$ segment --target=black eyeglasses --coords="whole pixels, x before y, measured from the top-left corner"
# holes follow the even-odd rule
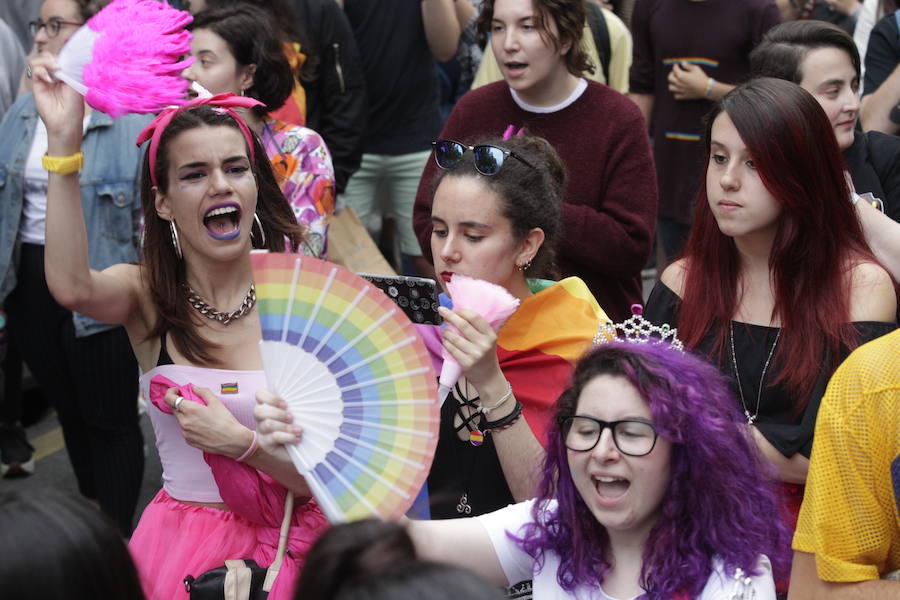
[[[474,164],[477,171],[483,175],[492,176],[499,172],[507,157],[511,156],[533,169],[533,165],[516,153],[494,145],[483,145],[469,146],[453,140],[437,140],[432,142],[435,160],[438,166],[443,169],[451,169],[458,165],[463,158],[467,150],[472,151]]]
[[[29,30],[32,36],[35,37],[41,28],[46,28],[47,36],[51,38],[57,36],[62,26],[75,26],[79,27],[83,25],[83,23],[77,22],[72,22],[64,21],[60,19],[53,18],[48,21],[44,22],[39,19],[29,23]]]
[[[567,448],[574,451],[584,452],[592,450],[596,447],[604,430],[609,427],[612,432],[614,444],[621,453],[631,456],[643,456],[649,454],[653,449],[658,436],[654,426],[650,423],[638,420],[624,420],[608,422],[585,416],[569,416],[559,420],[563,442]]]

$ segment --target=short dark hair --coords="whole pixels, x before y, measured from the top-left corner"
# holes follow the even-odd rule
[[[566,68],[571,74],[581,77],[585,72],[594,73],[595,67],[581,45],[586,18],[585,0],[531,0],[535,11],[535,24],[544,42],[558,50],[568,42],[571,46],[565,57]],[[489,33],[494,12],[495,0],[484,0],[477,22],[478,30],[483,37]],[[557,35],[552,34],[548,25],[548,19],[552,19],[557,29]]]
[[[453,565],[419,560],[399,568],[394,568],[369,581],[360,584],[344,586],[333,600],[388,600],[422,598],[430,600],[456,600],[462,598],[469,600],[502,600],[507,597],[500,588],[473,572]]]
[[[310,81],[314,78],[315,68],[319,61],[319,57],[312,54],[313,48],[304,25],[298,22],[296,12],[288,0],[207,0],[207,9],[214,9],[244,4],[249,4],[266,11],[269,15],[272,23],[276,25],[281,32],[283,40],[290,43],[298,43],[305,58],[302,65],[295,69],[296,75],[304,81]]]
[[[398,524],[371,519],[336,525],[321,536],[307,555],[294,598],[298,600],[391,600],[395,598],[428,598],[432,600],[454,600],[459,597],[474,600],[502,600],[504,594],[482,578],[462,568],[417,559],[415,545],[406,528]]]
[[[0,495],[0,529],[3,539],[0,549],[0,589],[5,597],[21,600],[44,600],[50,598],[64,598],[72,600],[90,600],[101,598],[136,600],[144,598],[135,566],[119,531],[110,519],[81,497],[49,488],[8,491]]]
[[[321,536],[306,556],[304,568],[297,586],[295,598],[305,600],[333,600],[343,586],[354,586],[375,579],[383,572],[393,567],[401,568],[416,560],[416,552],[413,542],[405,528],[397,524],[367,519],[351,523],[336,525]]]
[[[491,138],[474,141],[471,145],[486,144],[497,146],[510,151],[526,160],[528,164],[514,158],[508,158],[496,175],[486,176],[479,174],[469,154],[452,169],[438,171],[432,191],[432,198],[440,183],[446,177],[472,177],[477,178],[500,197],[502,204],[500,213],[510,221],[513,236],[518,240],[523,240],[533,228],[540,228],[544,233],[544,241],[525,273],[530,277],[556,278],[555,253],[561,231],[561,216],[563,196],[566,180],[566,170],[561,158],[551,144],[543,138],[527,134],[513,137],[507,140]]]
[[[858,79],[861,69],[860,56],[853,38],[845,31],[833,24],[817,20],[800,20],[783,23],[774,27],[768,31],[750,55],[751,77],[772,77],[789,81],[799,84],[803,80],[802,64],[810,50],[822,48],[834,48],[845,51],[848,55],[855,69]]]
[[[278,34],[280,30],[266,11],[250,4],[239,4],[201,11],[195,17],[188,29],[207,29],[224,39],[239,66],[255,65],[254,85],[246,91],[247,95],[265,103],[265,107],[254,107],[252,111],[261,116],[280,108],[290,96],[294,86],[294,76]]]

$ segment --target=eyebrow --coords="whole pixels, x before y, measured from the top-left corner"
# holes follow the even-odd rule
[[[833,78],[823,82],[819,84],[818,88],[834,85],[841,85],[847,82],[847,80],[840,78]]]
[[[241,155],[237,155],[224,159],[222,162],[223,165],[229,163],[241,161],[245,161],[249,163],[248,157]],[[195,162],[189,163],[179,166],[178,169],[193,168],[203,167],[208,166],[208,163],[204,161],[197,161]]]
[[[472,228],[482,230],[489,230],[493,228],[489,225],[474,221],[466,221],[458,223],[462,227]],[[432,223],[435,224],[447,225],[446,221],[441,218],[437,216],[432,216],[431,219]]]

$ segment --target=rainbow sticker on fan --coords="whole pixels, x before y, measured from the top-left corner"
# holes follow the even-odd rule
[[[407,511],[428,474],[438,438],[439,410],[435,376],[428,353],[407,316],[377,288],[339,265],[300,255],[253,252],[251,256],[262,336],[260,344],[263,364],[271,391],[284,399],[303,431],[300,442],[288,448],[289,455],[332,523],[351,521],[369,517],[395,519]]]

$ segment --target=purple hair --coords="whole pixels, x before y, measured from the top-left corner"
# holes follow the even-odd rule
[[[522,538],[512,538],[542,567],[545,551],[559,556],[558,583],[569,592],[580,586],[597,587],[610,567],[608,533],[589,510],[573,483],[558,422],[560,418],[576,414],[578,398],[586,385],[598,375],[622,376],[632,383],[646,400],[659,435],[672,444],[670,479],[658,518],[649,535],[641,569],[641,584],[648,600],[669,599],[678,594],[699,596],[713,570],[713,559],[721,560],[729,577],[738,567],[749,574],[758,574],[757,564],[760,553],[769,556],[777,579],[788,571],[788,531],[779,517],[783,506],[767,466],[760,458],[723,377],[716,368],[696,356],[653,344],[615,343],[599,346],[580,359],[569,385],[557,401],[555,422],[548,432],[547,452],[533,517]],[[541,514],[541,506],[554,498],[558,503],[556,514]]]

